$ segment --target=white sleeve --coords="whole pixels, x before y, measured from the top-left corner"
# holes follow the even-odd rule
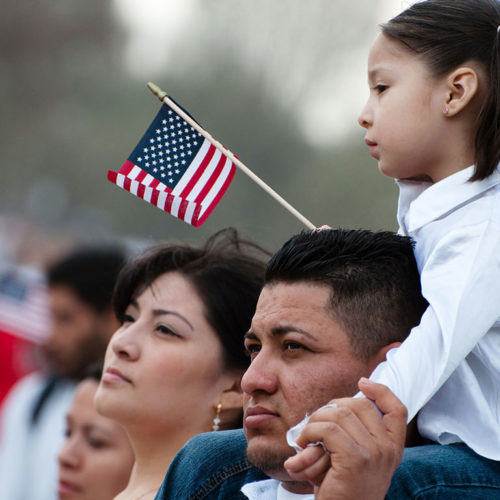
[[[422,317],[420,324],[412,329],[408,337],[399,348],[389,351],[386,361],[380,364],[371,375],[371,380],[387,385],[408,408],[408,421],[423,407],[493,325],[500,316],[500,227],[490,221],[484,223],[452,230],[441,239],[427,259],[421,273],[422,293],[429,302],[429,306]]]

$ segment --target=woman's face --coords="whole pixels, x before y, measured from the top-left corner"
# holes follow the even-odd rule
[[[217,335],[205,318],[205,307],[194,286],[178,272],[170,272],[160,276],[132,302],[126,310],[124,323],[114,334],[108,346],[103,374],[96,398],[97,408],[102,414],[120,421],[130,430],[135,426],[141,433],[146,429],[152,432],[156,431],[194,434],[210,430],[216,407],[225,382],[222,347]]]
[[[110,500],[126,487],[134,461],[134,457],[127,435],[121,426],[112,420],[98,414],[94,406],[94,399],[98,385],[97,381],[86,379],[77,388],[73,402],[67,416],[66,433],[66,440],[59,454],[59,479],[58,494],[60,500]]]

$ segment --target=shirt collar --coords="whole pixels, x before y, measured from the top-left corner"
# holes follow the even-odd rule
[[[415,231],[426,224],[443,216],[475,197],[480,195],[500,183],[500,164],[489,177],[480,181],[468,182],[473,173],[474,165],[457,172],[434,184],[425,182],[397,180],[400,191],[398,206],[398,221],[400,225],[407,233]]]

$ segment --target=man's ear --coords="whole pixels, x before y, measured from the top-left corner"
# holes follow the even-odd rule
[[[403,342],[394,342],[385,346],[384,346],[377,351],[374,356],[370,359],[369,364],[370,373],[382,362],[386,360],[386,355],[389,350],[399,347]]]
[[[471,67],[467,66],[463,66],[452,71],[446,78],[446,88],[447,94],[443,108],[446,117],[451,117],[456,115],[462,111],[470,102],[477,93],[479,84],[477,72]]]

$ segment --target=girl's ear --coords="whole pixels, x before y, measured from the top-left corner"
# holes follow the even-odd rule
[[[445,116],[450,117],[454,116],[461,112],[470,102],[477,93],[479,84],[477,72],[471,67],[464,66],[456,69],[449,74],[446,80],[446,84],[448,96],[446,101],[443,107]]]

